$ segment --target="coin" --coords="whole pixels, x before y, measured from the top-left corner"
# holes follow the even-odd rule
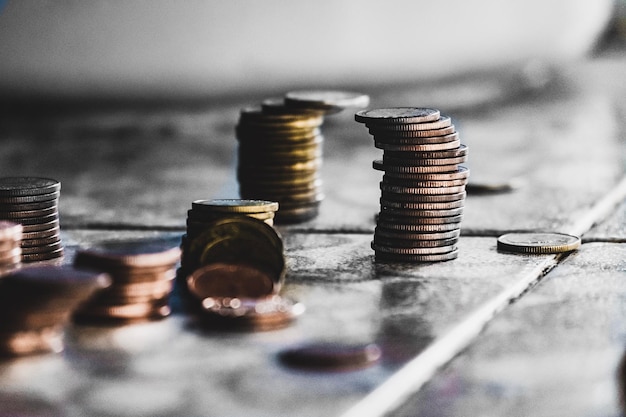
[[[445,143],[457,140],[459,136],[457,132],[442,136],[425,137],[411,138],[396,138],[390,135],[382,134],[374,135],[374,139],[376,143],[384,143],[394,145],[413,145],[434,144]]]
[[[187,285],[191,294],[201,300],[210,297],[219,297],[260,298],[276,292],[275,287],[276,284],[270,275],[259,269],[245,264],[216,262],[216,263],[206,265],[196,270],[187,277]]]
[[[299,108],[316,109],[322,110],[327,114],[337,113],[345,108],[351,107],[360,108],[368,106],[370,101],[369,96],[360,93],[354,92],[330,90],[297,90],[295,91],[290,91],[285,94],[284,102],[287,107]]]
[[[406,232],[423,233],[435,233],[453,231],[459,230],[459,222],[439,223],[425,223],[395,222],[391,222],[383,220],[378,221],[376,231],[381,233],[383,229]],[[426,239],[427,236],[422,236],[414,239]],[[414,217],[417,219],[421,219],[421,217]],[[437,220],[442,218],[433,218]],[[454,218],[458,216],[450,216]]]
[[[118,267],[122,266],[143,267],[150,267],[169,266],[174,264],[180,259],[180,250],[170,239],[137,239],[133,240],[105,241],[95,244],[90,247],[79,249],[76,256],[95,266],[103,266]]]
[[[422,180],[418,179],[417,174],[409,174],[408,179],[406,176],[390,175],[385,174],[383,177],[384,182],[390,185],[395,185],[412,187],[443,188],[462,186],[466,186],[467,180],[465,179],[441,180]],[[426,173],[429,174],[438,174],[438,172],[433,173]]]
[[[295,128],[312,128],[319,127],[323,122],[323,117],[318,115],[306,114],[268,114],[263,112],[261,108],[246,108],[241,110],[240,115],[241,121],[245,122],[247,126],[277,127],[280,128],[290,127]]]
[[[299,108],[301,107],[286,104],[285,98],[281,97],[273,97],[265,99],[261,102],[261,108],[264,113],[270,114],[301,113],[313,113],[322,114],[326,112],[322,109],[318,110],[313,108],[305,107]]]
[[[383,108],[358,111],[355,115],[355,119],[357,122],[369,124],[392,125],[415,123],[423,123],[437,121],[440,117],[440,112],[435,109],[411,107],[394,107],[392,108]]]
[[[569,252],[577,249],[581,246],[581,241],[579,237],[567,234],[550,232],[528,232],[526,233],[509,233],[498,237],[497,244],[498,250],[503,251],[528,254],[553,254]]]
[[[411,166],[424,167],[445,166],[452,167],[456,166],[467,161],[466,155],[464,156],[453,158],[444,158],[422,159],[416,159],[396,158],[385,155],[382,161],[382,164],[392,166]],[[456,168],[451,168],[452,170],[456,170]]]
[[[396,193],[383,191],[380,197],[388,201],[409,202],[433,202],[431,203],[455,201],[465,199],[466,195],[465,191],[457,193],[448,194],[432,195],[409,194],[403,193]]]
[[[338,371],[360,369],[373,365],[378,362],[382,355],[382,352],[378,345],[371,343],[316,342],[288,348],[279,353],[279,358],[282,363],[288,366],[301,369],[328,371]]]
[[[15,196],[5,196],[0,193],[0,204],[11,204],[9,205],[20,204],[31,203],[53,201],[58,200],[60,193],[59,191],[54,191],[54,192],[42,194],[33,195]]]
[[[380,204],[383,209],[381,213],[385,212],[385,208],[411,210],[450,210],[463,207],[464,205],[464,200],[458,200],[451,202],[434,203],[406,202],[398,202],[387,200],[380,198]]]
[[[53,193],[60,191],[60,183],[54,179],[35,177],[5,177],[0,179],[0,196],[5,197],[29,196]]]
[[[455,260],[458,256],[458,248],[450,252],[439,254],[416,255],[412,254],[396,254],[380,252],[376,252],[375,256],[376,262],[410,263],[421,262],[437,262]]]
[[[423,248],[446,247],[454,245],[458,242],[458,238],[440,239],[429,239],[431,240],[422,239],[388,238],[379,234],[374,237],[374,244],[382,247],[405,248]]]
[[[464,192],[464,186],[442,187],[414,187],[400,186],[388,184],[384,182],[381,182],[380,185],[381,190],[387,192],[408,194],[427,195],[454,194],[460,193]]]
[[[377,126],[373,126],[369,127],[369,131],[374,137],[379,136],[390,136],[394,138],[424,138],[442,136],[448,135],[456,132],[455,126],[451,124],[450,126],[438,129],[428,130],[418,130],[398,131],[380,130]]]
[[[458,148],[440,151],[398,151],[388,150],[384,152],[383,160],[388,157],[411,160],[411,161],[418,160],[422,161],[423,160],[431,159],[450,158],[465,157],[468,153],[468,149],[467,145],[460,144]]]
[[[33,210],[23,210],[5,211],[0,208],[0,219],[12,220],[14,219],[18,221],[25,218],[46,218],[47,216],[56,215],[58,214],[56,205],[48,208]]]
[[[196,210],[216,212],[235,213],[249,213],[274,212],[278,210],[279,204],[273,201],[236,199],[213,199],[211,200],[196,200],[192,202],[192,209]]]
[[[429,144],[405,145],[400,145],[384,143],[379,142],[375,140],[375,147],[387,151],[405,151],[418,152],[441,151],[454,149],[458,148],[460,144],[460,140],[453,140],[453,141],[441,143]]]

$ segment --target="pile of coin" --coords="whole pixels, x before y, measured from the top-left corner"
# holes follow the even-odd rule
[[[112,285],[105,290],[101,291],[81,307],[74,315],[74,321],[80,323],[104,323],[119,324],[162,319],[170,314],[169,298],[176,273],[175,267],[180,258],[180,250],[171,239],[140,239],[136,240],[102,242],[88,248],[78,250],[74,262],[75,267],[97,270],[108,273],[112,280]]]
[[[276,222],[286,224],[306,221],[318,216],[319,207],[324,197],[322,190],[322,180],[319,172],[322,162],[322,150],[323,138],[321,130],[325,115],[337,113],[347,107],[365,107],[369,102],[369,97],[360,93],[319,90],[302,90],[288,92],[283,98],[264,100],[259,108],[249,108],[241,110],[240,119],[235,131],[239,142],[238,155],[238,177],[241,197],[248,199],[260,199],[276,201],[280,204],[280,209],[276,214]]]
[[[13,222],[5,221],[0,221],[0,277],[19,269],[21,262],[21,249],[20,244],[22,237],[22,225]]]
[[[307,220],[316,216],[323,197],[321,190],[322,183],[319,172],[322,161],[322,145],[323,139],[320,128],[323,122],[323,116],[320,112],[297,111],[270,111],[259,108],[250,108],[241,110],[240,119],[236,130],[239,143],[238,152],[238,168],[237,172],[240,196],[244,199],[259,199],[277,201],[280,205],[280,209],[276,214],[276,222],[289,223]]]
[[[285,262],[282,239],[275,229],[265,221],[251,216],[222,211],[221,216],[205,224],[203,229],[193,229],[183,236],[181,245],[182,253],[181,266],[177,275],[185,281],[180,293],[187,298],[189,309],[197,315],[203,325],[225,329],[268,330],[282,327],[290,323],[301,311],[301,306],[278,295],[285,276]],[[244,212],[251,211],[253,207],[264,207],[275,210],[276,203],[264,201],[234,200],[195,201],[193,210],[220,207],[222,209],[240,207]]]
[[[58,351],[62,349],[62,331],[75,309],[97,291],[107,287],[111,283],[108,275],[99,272],[79,270],[66,266],[29,266],[7,276],[0,280],[0,354],[9,355],[29,354],[39,352]]]
[[[60,183],[54,179],[34,177],[6,177],[0,179],[0,220],[5,220],[21,224],[23,228],[21,244],[21,261],[25,263],[52,260],[59,260],[63,255],[63,248],[60,236],[58,208],[58,203],[60,192]]]
[[[452,260],[458,256],[457,240],[460,234],[460,226],[466,194],[465,187],[470,171],[461,165],[467,158],[467,147],[462,145],[450,117],[441,115],[439,110],[425,108],[399,107],[375,109],[360,111],[355,114],[355,120],[366,125],[373,136],[376,147],[383,150],[383,159],[373,161],[373,168],[384,172],[380,185],[381,191],[380,207],[372,245],[377,261],[404,262],[428,262]]]

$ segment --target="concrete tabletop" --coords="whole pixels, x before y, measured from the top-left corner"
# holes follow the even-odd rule
[[[381,174],[371,166],[381,155],[363,125],[356,123],[350,110],[325,119],[322,175],[325,197],[318,217],[304,223],[276,227],[284,241],[287,272],[283,293],[301,302],[307,309],[294,325],[281,330],[248,334],[200,330],[172,297],[173,315],[161,321],[123,326],[69,325],[65,331],[65,351],[0,361],[0,404],[37,415],[88,416],[451,416],[480,415],[525,416],[620,415],[618,369],[626,342],[626,214],[624,169],[626,89],[622,82],[626,60],[621,54],[593,58],[565,72],[546,89],[486,104],[441,109],[454,120],[462,142],[469,146],[470,178],[457,260],[426,264],[377,264],[370,246],[378,210]],[[227,101],[156,106],[130,105],[10,109],[0,118],[0,176],[35,175],[55,178],[61,182],[60,214],[66,264],[71,264],[77,248],[101,240],[160,236],[179,243],[193,199],[237,198],[235,126],[240,108],[259,101],[259,96]],[[278,354],[291,346],[320,341],[379,344],[382,360],[367,369],[339,372],[305,371],[289,368],[278,361]],[[497,252],[496,237],[511,231],[555,231],[582,236],[583,246],[571,255],[522,255]],[[373,107],[420,105],[420,97],[401,87],[369,90]],[[477,192],[481,186],[505,183],[513,189],[505,192]]]

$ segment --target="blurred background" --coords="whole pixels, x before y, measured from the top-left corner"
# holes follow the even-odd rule
[[[360,88],[364,86],[407,85],[449,85],[450,80],[480,80],[482,93],[540,87],[565,67],[595,52],[607,37],[624,40],[626,8],[624,0],[530,0],[523,2],[510,0],[438,1],[392,0],[388,1],[320,0],[314,2],[273,0],[185,1],[153,0],[34,0],[0,1],[0,94],[5,98],[102,99],[109,100],[213,99],[218,97],[284,91],[294,88]],[[459,100],[468,100],[460,91]]]

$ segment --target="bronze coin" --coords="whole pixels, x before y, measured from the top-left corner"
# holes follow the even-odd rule
[[[378,362],[382,355],[381,349],[375,343],[364,343],[315,342],[286,349],[279,353],[279,358],[282,363],[290,367],[301,369],[325,371],[338,371],[360,369],[373,365]]]
[[[238,263],[236,264],[218,262],[203,266],[195,271],[187,277],[187,287],[192,295],[201,300],[211,297],[261,298],[277,292],[279,288],[270,275],[266,272],[252,266]]]

